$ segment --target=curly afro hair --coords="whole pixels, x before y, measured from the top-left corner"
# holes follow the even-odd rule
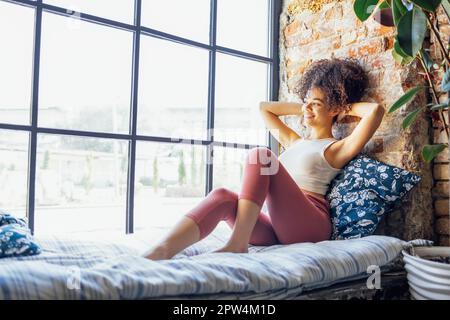
[[[326,97],[326,101],[331,111],[349,111],[351,103],[360,101],[368,85],[368,77],[365,71],[355,58],[334,58],[330,59],[323,59],[313,62],[308,68],[294,90],[294,93],[298,95],[304,101],[309,90],[314,87],[320,88],[324,93]],[[337,116],[334,116],[333,123],[337,120]]]

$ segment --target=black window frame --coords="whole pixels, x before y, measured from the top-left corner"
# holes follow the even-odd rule
[[[210,26],[209,45],[147,27],[141,26],[141,16],[142,0],[134,0],[134,24],[129,24],[81,12],[74,12],[68,9],[44,3],[40,0],[0,0],[2,1],[35,8],[33,61],[32,68],[32,87],[30,125],[21,125],[0,123],[0,129],[29,132],[27,199],[26,209],[29,226],[33,234],[35,230],[35,197],[37,138],[38,133],[76,136],[125,140],[129,144],[128,155],[127,191],[126,212],[126,234],[134,233],[134,199],[135,177],[136,145],[137,141],[144,141],[206,145],[206,162],[205,167],[206,173],[205,196],[211,191],[213,186],[213,165],[212,160],[214,147],[218,146],[248,149],[261,146],[259,145],[234,143],[221,141],[215,141],[212,132],[214,128],[216,57],[217,52],[268,64],[268,98],[273,101],[278,100],[279,82],[279,19],[282,7],[281,0],[268,0],[269,8],[268,38],[269,56],[266,57],[217,45],[216,41],[217,33],[217,0],[210,0]],[[44,11],[110,27],[121,29],[133,32],[132,73],[129,134],[124,134],[39,127],[38,122],[39,79],[42,25],[42,15]],[[138,99],[140,44],[141,35],[148,36],[208,50],[209,54],[207,126],[207,136],[206,140],[180,138],[176,139],[168,137],[141,135],[137,135],[137,117]],[[275,154],[279,154],[278,143],[271,134],[267,132],[269,147]]]

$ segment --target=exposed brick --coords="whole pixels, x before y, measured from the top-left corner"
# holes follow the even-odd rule
[[[380,25],[380,27],[376,29],[375,29],[376,34],[382,36],[392,36],[396,34],[395,28],[391,27],[387,27],[387,26]]]
[[[340,37],[334,37],[332,41],[333,49],[339,49],[341,46],[341,41]]]
[[[440,235],[448,235],[450,234],[450,230],[449,217],[442,217],[436,220],[436,233]]]
[[[371,65],[376,69],[379,69],[383,67],[383,61],[379,58],[378,57],[373,60]],[[377,77],[379,81],[380,78],[381,77]]]
[[[359,57],[363,57],[372,56],[382,52],[385,50],[385,45],[383,39],[377,38],[376,39],[372,39],[358,46],[351,46],[348,50],[348,55],[351,57],[355,57],[355,58]]]
[[[438,143],[447,143],[449,142],[448,137],[445,130],[437,129],[433,129],[433,142],[437,144]]]
[[[309,65],[310,65],[311,61],[309,58],[308,60],[304,60],[296,61],[288,60],[286,63],[288,77],[292,78],[293,77],[296,75],[302,74]]]
[[[441,163],[446,162],[446,163],[450,162],[450,155],[449,148],[446,148],[441,152],[434,158],[434,162],[437,163]]]
[[[341,42],[342,46],[345,46],[356,42],[357,40],[357,35],[356,31],[349,31],[351,32],[347,32],[341,35]]]
[[[334,19],[338,21],[343,18],[342,17],[343,13],[342,6],[338,5],[335,5],[325,12],[325,17],[326,21],[330,21],[330,20]]]
[[[449,199],[438,199],[440,200],[435,200],[434,204],[435,206],[435,214],[438,216],[449,216],[450,214]]]
[[[439,241],[438,245],[441,246],[450,246],[450,238],[449,236],[441,235],[439,237]]]
[[[447,25],[440,25],[440,34],[442,34],[442,39],[444,42],[445,43],[447,39],[448,42],[448,38],[450,34],[450,25],[446,24]]]
[[[445,197],[445,198],[449,197],[449,182],[447,181],[437,181],[433,189],[432,188],[432,193],[434,197]]]
[[[291,48],[293,47],[306,45],[311,43],[316,40],[317,40],[318,36],[318,34],[314,34],[312,29],[308,29],[302,28],[297,34],[287,37],[286,38],[285,43],[285,47],[287,48]]]
[[[442,119],[438,112],[436,120],[433,116],[432,120],[433,122],[433,127],[436,128],[444,128],[444,124],[442,123]],[[448,114],[447,110],[444,110],[442,113],[443,117],[446,119],[446,123],[448,126]],[[446,101],[447,98],[443,99],[440,99]],[[444,75],[441,76],[444,77]],[[442,101],[441,103],[443,103]],[[440,84],[439,85],[440,87]]]
[[[284,33],[285,37],[288,37],[293,35],[299,32],[300,24],[301,23],[297,20],[295,20],[285,28]]]
[[[440,180],[449,180],[450,177],[449,172],[449,164],[435,164],[433,170],[433,175],[435,179]]]

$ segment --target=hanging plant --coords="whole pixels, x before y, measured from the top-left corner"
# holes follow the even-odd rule
[[[444,45],[439,29],[439,22],[436,17],[436,12],[441,5],[450,23],[450,0],[354,0],[354,12],[361,21],[365,21],[371,16],[382,25],[397,28],[392,53],[394,60],[403,65],[407,65],[417,59],[423,67],[428,86],[424,87],[419,86],[411,89],[402,96],[389,108],[388,113],[394,112],[414,99],[418,92],[425,88],[430,90],[433,102],[417,109],[406,115],[402,123],[402,128],[405,129],[412,125],[419,114],[423,112],[430,114],[433,119],[438,120],[440,132],[444,131],[449,138],[449,128],[443,110],[448,110],[450,105],[450,42]],[[431,162],[437,155],[448,147],[448,143],[442,144],[425,145],[422,150],[422,157],[427,162]],[[443,61],[434,61],[424,47],[424,41],[428,33],[435,37],[438,48]]]

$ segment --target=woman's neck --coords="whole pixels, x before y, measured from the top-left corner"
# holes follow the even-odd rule
[[[333,138],[333,135],[331,129],[314,129],[311,131],[310,138],[313,139],[320,139]]]

